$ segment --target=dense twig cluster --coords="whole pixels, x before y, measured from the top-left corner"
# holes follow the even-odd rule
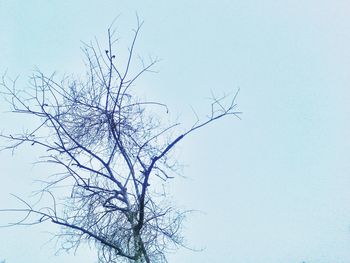
[[[174,168],[169,154],[179,141],[196,130],[220,118],[230,115],[237,116],[235,95],[226,107],[222,99],[213,97],[211,112],[206,120],[197,120],[191,128],[173,137],[177,123],[164,126],[161,121],[154,112],[155,106],[167,113],[166,105],[156,102],[143,101],[136,97],[132,88],[138,78],[144,73],[151,70],[157,60],[152,60],[147,64],[142,64],[141,70],[132,75],[131,68],[134,57],[134,48],[142,23],[138,23],[124,68],[118,67],[116,61],[120,62],[113,49],[114,43],[113,33],[108,29],[108,48],[102,52],[98,45],[86,45],[83,49],[87,59],[87,72],[86,79],[82,81],[66,77],[58,83],[53,76],[48,77],[40,72],[35,73],[31,79],[32,87],[21,91],[16,89],[15,83],[10,86],[4,76],[2,83],[3,92],[12,106],[14,112],[30,115],[40,120],[40,124],[32,130],[21,134],[0,135],[10,143],[4,148],[14,149],[25,143],[42,147],[48,153],[43,157],[43,161],[61,166],[63,171],[45,185],[40,193],[50,195],[53,203],[49,206],[37,208],[20,199],[27,207],[23,209],[10,209],[5,211],[17,211],[26,212],[25,217],[15,224],[37,224],[47,221],[63,226],[63,231],[59,236],[64,238],[63,247],[67,249],[76,249],[83,241],[94,242],[98,249],[101,262],[166,262],[165,251],[182,244],[180,229],[184,214],[179,212],[171,206],[159,202],[160,198],[151,194],[150,188],[154,181],[159,180],[167,181],[171,177],[170,173]],[[63,203],[59,203],[55,194],[55,187],[63,183],[70,192]]]

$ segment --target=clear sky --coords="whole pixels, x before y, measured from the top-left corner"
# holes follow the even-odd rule
[[[204,129],[188,138],[181,144],[179,158],[185,165],[183,175],[187,178],[177,178],[172,182],[171,191],[174,202],[180,207],[203,211],[188,217],[185,234],[189,243],[196,248],[205,248],[201,253],[182,249],[169,257],[169,262],[200,263],[230,262],[245,263],[299,263],[303,260],[310,263],[348,263],[350,259],[350,127],[349,123],[350,107],[350,2],[346,0],[282,0],[236,0],[120,1],[88,1],[0,0],[0,73],[7,69],[10,76],[21,76],[19,84],[24,83],[35,67],[49,74],[56,70],[60,74],[82,72],[81,40],[88,42],[96,37],[103,43],[108,25],[117,16],[116,28],[123,40],[127,41],[136,22],[135,11],[146,21],[137,48],[143,56],[155,55],[163,59],[157,67],[159,73],[145,76],[138,86],[140,93],[168,104],[172,114],[187,123],[195,119],[190,106],[205,115],[211,90],[218,94],[234,92],[240,87],[238,101],[240,110],[244,112],[242,120],[226,119]],[[8,263],[95,262],[94,253],[85,248],[75,254],[54,256],[53,242],[45,246],[50,237],[45,231],[56,231],[50,224],[37,227],[0,229],[0,257]],[[26,196],[37,187],[32,181],[47,174],[49,168],[31,166],[37,153],[24,150],[12,157],[10,153],[0,153],[0,208],[16,205],[10,193]],[[1,101],[0,130],[11,130],[29,125],[28,121],[4,114],[7,106]],[[1,214],[0,219],[7,221],[7,217]]]

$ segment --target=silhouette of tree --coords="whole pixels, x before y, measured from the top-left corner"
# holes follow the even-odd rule
[[[2,138],[8,140],[5,149],[14,150],[25,143],[44,149],[46,154],[40,157],[39,161],[55,165],[57,173],[45,182],[40,192],[41,198],[50,197],[51,203],[40,206],[41,202],[34,205],[17,196],[26,207],[19,209],[3,209],[2,211],[24,213],[24,217],[13,225],[34,225],[49,221],[62,227],[62,231],[56,235],[61,240],[62,248],[67,250],[76,249],[84,242],[93,243],[98,250],[100,262],[166,262],[166,252],[183,244],[183,238],[180,232],[184,213],[169,205],[164,194],[157,194],[162,182],[167,182],[176,175],[176,161],[170,154],[177,144],[189,135],[215,121],[227,116],[238,116],[235,100],[237,94],[230,98],[226,96],[219,98],[213,96],[209,116],[204,120],[197,119],[192,126],[180,133],[177,128],[181,123],[164,123],[161,116],[168,114],[167,106],[159,102],[145,101],[135,95],[134,85],[143,74],[151,71],[158,60],[152,59],[147,63],[141,60],[141,68],[135,73],[134,47],[142,25],[138,21],[128,53],[126,62],[122,65],[121,57],[114,49],[116,42],[113,31],[108,28],[108,48],[102,52],[98,44],[85,45],[83,49],[86,59],[87,70],[86,78],[82,80],[71,77],[64,77],[61,81],[57,81],[55,75],[48,76],[39,71],[35,72],[31,79],[31,86],[23,90],[17,89],[15,83],[4,77],[2,83],[3,93],[12,107],[13,112],[29,115],[41,123],[33,129],[19,134],[1,134]],[[63,200],[57,190],[62,186],[69,192]]]

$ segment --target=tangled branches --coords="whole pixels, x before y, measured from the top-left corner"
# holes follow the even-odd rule
[[[213,98],[210,114],[207,119],[197,121],[186,131],[173,136],[179,123],[163,124],[154,112],[155,106],[164,112],[168,112],[167,106],[161,103],[141,100],[133,93],[133,86],[142,74],[151,70],[158,59],[153,59],[147,64],[143,64],[138,72],[131,74],[131,67],[134,60],[134,48],[142,23],[138,23],[128,54],[128,58],[123,68],[117,66],[118,58],[113,48],[115,44],[112,31],[108,29],[108,48],[102,52],[98,46],[88,45],[83,48],[87,61],[87,74],[83,81],[65,77],[59,82],[55,80],[55,75],[47,76],[40,72],[36,72],[31,79],[32,86],[24,90],[17,90],[15,83],[9,84],[4,76],[2,83],[2,92],[8,100],[14,112],[29,115],[40,121],[39,125],[27,132],[18,134],[1,134],[2,138],[9,141],[5,149],[15,149],[25,143],[45,149],[46,154],[42,157],[45,162],[59,166],[63,172],[59,173],[42,188],[41,193],[51,196],[51,206],[36,207],[21,199],[25,205],[24,209],[6,209],[1,211],[19,211],[25,213],[24,218],[14,224],[39,224],[46,221],[62,226],[63,231],[59,236],[64,239],[62,243],[65,249],[76,249],[83,242],[92,242],[98,247],[100,262],[166,262],[165,254],[169,250],[182,244],[181,227],[184,214],[162,201],[162,197],[154,196],[150,190],[157,180],[169,181],[174,167],[169,155],[173,148],[189,134],[225,116],[237,116],[235,97],[225,106],[224,102],[227,98]],[[54,188],[63,184],[69,193],[62,202],[58,202]]]

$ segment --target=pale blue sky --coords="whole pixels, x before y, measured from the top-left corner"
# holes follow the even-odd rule
[[[146,76],[138,86],[142,95],[166,102],[174,115],[188,123],[195,119],[190,106],[204,115],[211,90],[218,94],[234,92],[241,87],[238,102],[243,113],[242,120],[225,119],[190,137],[181,144],[179,158],[186,166],[183,173],[186,179],[180,178],[173,181],[170,192],[179,207],[204,211],[188,218],[185,231],[188,241],[195,247],[206,247],[202,253],[183,250],[169,257],[169,262],[200,263],[229,262],[246,263],[298,263],[304,260],[311,263],[348,263],[350,258],[350,127],[349,122],[350,106],[350,3],[344,0],[276,1],[239,0],[195,1],[118,1],[36,1],[0,0],[0,73],[8,69],[9,76],[21,75],[20,83],[24,83],[35,66],[48,73],[56,70],[60,74],[82,72],[81,41],[90,41],[96,36],[103,43],[107,27],[116,16],[121,15],[115,24],[125,46],[135,23],[135,11],[146,21],[138,45],[138,53],[145,56],[154,55],[163,59],[157,67],[160,73]],[[8,263],[84,262],[95,263],[93,252],[79,251],[76,256],[63,254],[54,258],[53,244],[44,245],[50,236],[43,231],[55,231],[49,224],[41,227],[0,229],[0,258],[6,258]],[[35,153],[24,151],[11,157],[9,153],[0,153],[0,207],[15,205],[8,193],[28,195],[36,186],[31,183],[33,179],[46,174],[48,168],[32,167],[31,162],[35,160]],[[28,122],[0,113],[1,130],[21,127]],[[6,107],[1,100],[0,111],[5,111]]]

